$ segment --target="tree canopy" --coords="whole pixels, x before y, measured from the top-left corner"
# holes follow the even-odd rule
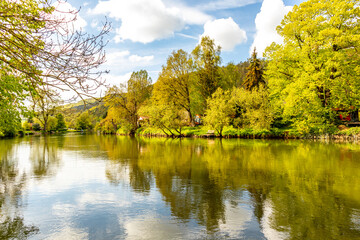
[[[150,98],[151,93],[152,89],[152,83],[151,79],[148,74],[146,70],[142,70],[137,72],[133,72],[130,78],[126,84],[120,84],[120,87],[115,86],[109,89],[105,97],[105,100],[109,108],[114,108],[120,113],[119,116],[122,123],[123,127],[127,128],[131,134],[134,134],[138,126],[137,122],[139,117],[138,111],[145,101]]]
[[[360,42],[360,12],[358,0],[309,0],[295,7],[283,20],[277,31],[285,39],[282,45],[272,44],[267,50],[267,57],[269,61],[266,73],[273,103],[278,113],[295,123],[299,128],[310,130],[310,126],[324,125],[334,123],[336,116],[334,109],[340,109],[360,108],[360,87],[359,83],[360,67],[360,56],[359,52]]]
[[[158,79],[158,80],[154,85],[154,92],[153,96],[159,101],[163,104],[173,103],[176,107],[185,110],[188,114],[191,123],[193,118],[192,115],[194,97],[193,95],[194,89],[193,82],[191,78],[191,74],[193,70],[191,58],[184,50],[181,49],[173,53],[167,58],[167,64],[163,67]]]

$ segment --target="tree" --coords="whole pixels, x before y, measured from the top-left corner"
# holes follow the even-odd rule
[[[204,37],[203,36],[200,43],[192,52],[195,62],[195,65],[197,72],[196,72],[198,80],[199,89],[203,97],[203,100],[205,100],[209,97],[215,92],[217,88],[221,86],[221,76],[219,70],[219,66],[221,62],[220,54],[221,50],[220,46],[216,46],[214,41],[207,36]]]
[[[360,71],[360,56],[359,52],[360,40],[360,13],[358,1],[352,0],[309,0],[295,7],[283,20],[277,31],[285,39],[282,45],[272,44],[267,50],[266,55],[269,61],[266,74],[273,104],[278,114],[293,122],[295,126],[308,132],[334,124],[336,119],[336,113],[332,109],[339,108],[347,110],[353,107],[360,108],[360,86],[358,82]]]
[[[105,99],[106,103],[109,108],[114,108],[122,114],[120,114],[123,127],[127,128],[130,134],[130,135],[134,135],[136,130],[138,126],[137,122],[139,117],[138,112],[140,108],[145,102],[150,97],[152,89],[151,79],[148,75],[147,71],[143,70],[137,72],[133,72],[130,78],[126,84],[120,84],[120,87],[113,87],[108,90],[106,94]]]
[[[257,55],[256,48],[254,48],[251,59],[249,60],[250,64],[247,70],[248,70],[245,80],[243,84],[246,90],[252,90],[255,88],[259,88],[259,87],[262,83],[264,86],[265,82],[263,75],[263,70],[261,65],[261,61],[257,58]]]
[[[66,131],[67,128],[66,125],[64,118],[64,115],[60,113],[59,112],[56,116],[57,120],[56,130],[59,131]]]
[[[109,31],[109,27],[106,23],[98,35],[88,35],[80,31],[76,31],[73,26],[77,16],[78,11],[70,10],[64,12],[61,8],[62,1],[52,5],[50,0],[20,0],[16,1],[6,0],[0,0],[0,31],[2,32],[0,44],[0,60],[2,69],[8,73],[17,76],[21,76],[23,82],[27,87],[26,91],[34,95],[40,88],[49,87],[64,90],[70,89],[79,94],[89,94],[103,83],[98,79],[103,72],[97,68],[105,61],[103,36]]]
[[[84,112],[79,115],[79,116],[76,120],[76,129],[81,130],[91,130],[93,127],[90,116],[88,112]]]
[[[241,127],[245,127],[255,129],[269,129],[273,121],[273,115],[269,99],[269,95],[268,91],[265,87],[261,86],[259,88],[255,88],[252,92],[241,88],[234,88],[231,93],[232,95],[232,101],[235,106],[236,112],[234,121],[234,125]]]
[[[11,106],[14,118],[9,118],[5,125],[18,124],[20,113],[24,116],[27,112],[23,103],[25,98],[34,98],[45,95],[51,99],[60,93],[56,90],[65,91],[72,90],[79,96],[90,96],[102,83],[101,76],[105,71],[99,70],[99,66],[105,61],[103,36],[109,31],[109,25],[105,23],[103,28],[98,35],[88,35],[73,28],[78,12],[74,10],[64,11],[59,6],[66,3],[61,1],[51,4],[51,0],[0,0],[0,73],[2,83],[0,87],[0,101],[6,106]],[[1,124],[0,128],[7,128]]]
[[[1,61],[0,63],[0,82],[1,80],[0,89],[0,136],[14,136],[21,126],[21,119],[20,112],[26,108],[22,102],[26,99],[26,94],[23,93],[27,88],[22,82],[21,78],[9,74],[1,68]]]
[[[43,129],[45,133],[49,131],[50,131],[48,125],[50,118],[50,117],[54,115],[58,106],[58,102],[45,95],[38,95],[32,99],[33,101],[33,105],[32,107],[36,117],[43,127]]]
[[[113,107],[109,109],[108,110],[105,118],[100,121],[96,128],[96,130],[98,130],[104,133],[116,133],[118,129],[121,125],[122,116],[120,111],[116,111],[118,110],[114,107]]]
[[[189,122],[193,124],[192,110],[193,106],[193,84],[191,80],[192,64],[190,56],[184,51],[180,49],[180,50],[172,52],[171,56],[168,57],[166,65],[162,67],[162,73],[161,71],[158,81],[154,85],[153,96],[159,101],[166,104],[170,102],[187,112],[189,116]]]
[[[208,109],[206,110],[204,120],[205,124],[215,129],[220,137],[222,137],[222,132],[224,127],[230,124],[231,117],[234,113],[234,106],[231,100],[231,95],[229,90],[225,91],[220,88],[218,88],[214,94],[207,101]]]
[[[175,137],[177,134],[182,137],[182,130],[181,132],[183,126],[187,125],[188,121],[188,116],[184,115],[184,110],[180,108],[173,103],[169,102],[170,103],[163,103],[152,99],[152,101],[145,105],[140,108],[139,113],[145,116],[149,117],[149,125],[159,129],[167,136]]]
[[[228,90],[233,88],[234,87],[241,87],[246,74],[246,70],[248,65],[248,62],[240,62],[240,63],[236,65],[233,63],[229,63],[225,66],[221,67],[221,72],[220,70],[222,82],[221,83],[221,88],[225,90]]]

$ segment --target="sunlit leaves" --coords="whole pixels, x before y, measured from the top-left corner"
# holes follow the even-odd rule
[[[266,74],[270,87],[271,97],[278,114],[292,121],[297,125],[310,130],[311,126],[317,126],[334,123],[336,115],[331,109],[338,108],[348,110],[353,107],[360,108],[360,100],[359,96],[360,90],[358,66],[360,62],[360,56],[358,50],[360,43],[360,13],[357,1],[349,0],[324,0],[318,1],[310,0],[295,7],[284,19],[278,28],[278,32],[284,39],[283,45],[274,44],[267,49],[267,55],[269,62]]]

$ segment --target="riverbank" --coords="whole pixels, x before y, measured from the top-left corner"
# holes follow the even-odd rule
[[[172,130],[163,130],[155,128],[141,128],[137,130],[136,135],[140,136],[153,137],[170,137],[175,138],[182,137],[205,138],[233,138],[256,139],[318,139],[346,141],[360,141],[360,127],[346,128],[342,128],[330,133],[315,134],[311,133],[302,133],[294,129],[285,129],[273,128],[269,130],[264,129],[260,130],[256,129],[239,129],[231,127],[227,127],[223,129],[221,137],[216,131],[203,127],[185,127],[180,130],[176,131]],[[117,130],[117,135],[127,135],[125,131],[121,129]]]

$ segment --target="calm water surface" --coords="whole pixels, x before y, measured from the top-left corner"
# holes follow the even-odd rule
[[[360,146],[355,144],[338,144],[297,141],[225,140],[183,139],[185,140],[134,138],[124,137],[68,134],[64,136],[34,137],[0,140],[0,239],[193,239],[360,239]]]

